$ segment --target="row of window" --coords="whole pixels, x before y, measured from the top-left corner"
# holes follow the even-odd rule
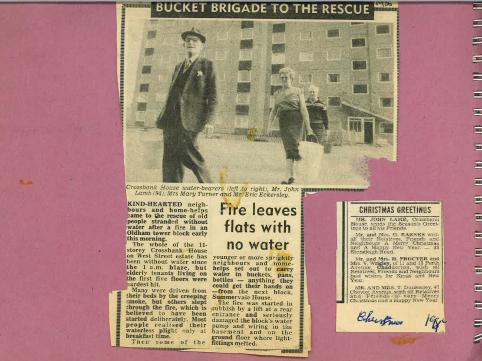
[[[238,69],[238,76],[237,78],[238,82],[251,82],[251,67],[249,62],[246,62],[246,67],[244,62],[240,62]],[[271,85],[281,85],[278,73],[279,69],[285,65],[282,64],[272,65]],[[327,83],[340,83],[342,80],[341,73],[327,73]],[[307,83],[312,83],[313,79],[313,74],[309,73],[299,73],[299,82],[304,84]],[[392,80],[391,73],[387,72],[378,72],[378,82],[391,82]],[[139,92],[149,92],[149,83],[142,83],[139,88]],[[217,81],[225,81],[225,72],[217,72]],[[149,65],[142,68],[142,74],[151,74],[151,66]],[[361,65],[354,62],[353,67],[354,70],[358,70]],[[160,81],[161,77],[159,77]]]
[[[272,55],[272,64],[284,64],[286,61],[285,48],[274,45]],[[159,62],[163,64],[171,62],[180,62],[184,60],[185,54],[178,53],[180,54],[164,55],[159,55]],[[342,57],[342,48],[330,48],[326,50],[326,61],[339,61]],[[376,55],[378,59],[392,58],[392,48],[376,48]],[[244,49],[240,49],[239,54],[239,60],[244,61],[253,60],[253,51],[250,47]],[[298,61],[305,62],[314,61],[314,52],[300,52],[298,56]],[[216,49],[214,55],[214,59],[218,61],[226,60],[228,53],[228,51],[224,49]],[[144,55],[149,56],[154,55],[154,48],[145,48]],[[365,66],[361,63],[366,61],[362,60],[356,60],[352,62],[357,62],[361,67]],[[354,67],[353,70],[365,70],[362,68],[355,69]]]
[[[250,93],[237,93],[236,98],[236,114],[241,115],[245,115],[249,113]],[[379,97],[379,106],[382,108],[393,108],[393,97]],[[327,103],[329,107],[341,107],[341,97],[327,97]],[[147,111],[147,102],[139,101],[136,106],[137,111]],[[157,101],[161,101],[165,98],[165,94],[160,94],[160,96],[155,98]],[[274,97],[270,97],[270,107],[273,107],[274,103]]]
[[[272,64],[284,64],[286,61],[285,51],[284,47],[273,48],[272,56]],[[330,48],[326,50],[326,61],[337,61],[342,59],[342,48]],[[180,62],[184,60],[185,56],[184,54],[175,54],[171,55],[161,55],[158,61],[162,64],[166,64],[172,62]],[[393,56],[391,48],[376,48],[376,55],[378,59],[383,59],[390,58]],[[253,60],[253,49],[239,49],[239,60]],[[315,57],[313,52],[304,51],[298,54],[298,60],[303,62],[314,61]],[[218,61],[226,60],[228,53],[228,51],[224,49],[219,49],[214,51],[214,59]],[[357,68],[353,67],[353,70],[364,70],[363,65],[367,61],[363,60],[353,60],[352,63],[356,62],[361,67]],[[154,48],[145,48],[145,56],[154,55]]]
[[[328,73],[326,77],[326,83],[340,83],[342,80],[341,73]],[[309,84],[313,82],[313,74],[309,73],[299,73],[299,82],[303,84]],[[391,82],[391,74],[387,72],[378,72],[378,82]],[[282,85],[278,74],[271,74],[271,85]],[[250,78],[250,75],[245,75],[245,78]],[[242,80],[238,79],[238,81],[250,81],[248,80]]]
[[[250,93],[236,93],[236,105],[250,105]],[[382,108],[389,108],[393,107],[393,97],[379,97],[379,106]],[[327,104],[331,107],[341,107],[341,97],[327,97]],[[272,95],[270,98],[270,107],[274,107],[274,98]]]
[[[342,48],[333,48],[327,50],[326,57],[328,61],[336,61],[341,60],[342,52]],[[392,57],[392,48],[376,48],[376,57],[379,59],[386,59]],[[271,64],[286,64],[286,57],[284,52],[278,53],[273,52],[272,57]],[[310,62],[314,61],[314,52],[300,52],[297,59],[301,62]]]
[[[273,24],[273,30],[272,37],[273,43],[279,43],[285,41],[285,24]],[[391,26],[388,24],[381,24],[376,26],[375,34],[379,35],[391,35]],[[333,28],[331,29],[327,29],[325,34],[328,39],[341,38],[341,32],[339,28]],[[247,28],[242,26],[241,31],[241,39],[253,39],[254,30],[253,27]],[[302,41],[309,41],[314,39],[314,33],[311,31],[301,31],[299,34],[299,39]],[[216,32],[216,40],[221,41],[225,41],[229,40],[229,31]],[[156,38],[157,34],[157,30],[150,30],[147,34],[147,39],[152,39]]]

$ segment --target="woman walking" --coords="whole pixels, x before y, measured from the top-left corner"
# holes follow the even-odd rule
[[[279,74],[283,88],[276,92],[274,105],[269,117],[269,126],[274,120],[276,116],[279,120],[279,127],[283,145],[286,155],[286,180],[281,184],[294,184],[298,173],[299,162],[301,159],[299,152],[299,143],[304,125],[308,135],[314,134],[309,123],[309,117],[305,102],[303,91],[299,88],[293,86],[294,72],[291,68],[286,67],[279,70]]]

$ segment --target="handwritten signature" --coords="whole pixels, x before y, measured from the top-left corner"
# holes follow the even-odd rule
[[[373,316],[373,311],[369,311],[368,313],[364,311],[360,311],[358,315],[357,320],[358,322],[373,323],[377,323],[381,325],[381,326],[390,325],[398,326],[403,324],[403,320],[397,320],[393,319],[390,315],[386,315],[384,318],[380,318],[380,319]]]
[[[447,323],[446,319],[440,318],[434,315],[428,314],[426,319],[425,326],[429,326],[430,325],[433,331],[438,332],[440,325]]]

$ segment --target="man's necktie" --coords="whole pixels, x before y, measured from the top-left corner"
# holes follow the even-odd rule
[[[191,64],[190,60],[186,60],[184,63],[183,72],[184,74],[189,69]]]

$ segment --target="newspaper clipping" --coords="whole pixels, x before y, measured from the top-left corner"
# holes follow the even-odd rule
[[[226,169],[229,178],[227,182],[237,184],[279,184],[283,182],[320,188],[368,188],[368,160],[384,158],[395,162],[397,131],[398,34],[397,11],[387,1],[387,7],[375,7],[374,3],[245,4],[233,3],[180,3],[130,4],[122,5],[119,10],[119,60],[120,94],[123,111],[125,135],[125,162],[127,182],[206,183],[221,183],[220,175]],[[188,144],[182,149],[177,148],[179,139]],[[188,134],[179,134],[178,122]],[[179,170],[179,162],[190,172]]]
[[[426,202],[375,201],[371,202],[339,202],[338,207],[337,303],[337,331],[366,332],[445,332],[445,324],[443,302],[443,269],[444,259],[442,209],[440,202]]]
[[[171,3],[118,4],[118,67],[120,100],[123,120],[128,214],[126,242],[127,290],[113,291],[109,296],[111,340],[113,346],[306,357],[310,348],[311,319],[306,286],[302,208],[304,189],[362,189],[368,186],[367,160],[377,158],[396,159],[397,99],[397,7],[388,2],[376,6],[372,3]]]

